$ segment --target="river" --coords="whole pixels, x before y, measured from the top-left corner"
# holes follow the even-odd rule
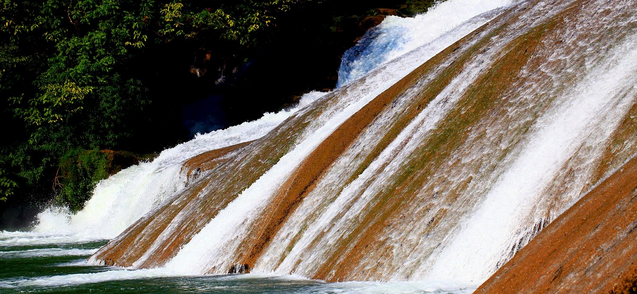
[[[108,241],[104,240],[83,240],[77,237],[29,232],[6,232],[0,232],[0,293],[136,293],[362,293],[471,293],[476,287],[432,282],[396,282],[392,283],[362,282],[327,283],[295,276],[256,274],[175,276],[163,269],[137,270],[106,266],[88,265],[87,258]]]

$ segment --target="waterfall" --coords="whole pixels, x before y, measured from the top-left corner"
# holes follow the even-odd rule
[[[637,82],[637,51],[634,47],[637,42],[637,34],[610,50],[607,56],[602,56],[599,61],[592,63],[588,72],[577,84],[563,93],[553,102],[554,106],[538,119],[529,138],[511,158],[504,160],[510,163],[484,197],[483,201],[473,213],[464,220],[459,232],[448,246],[442,250],[432,269],[429,277],[433,279],[451,278],[469,283],[481,282],[491,274],[503,257],[507,257],[507,250],[519,240],[518,230],[526,225],[527,219],[519,217],[533,214],[533,206],[538,203],[545,194],[545,190],[554,180],[555,176],[568,160],[585,147],[591,150],[589,156],[597,159],[610,135],[635,101],[637,90],[634,86]],[[591,168],[584,168],[581,173],[591,173]],[[581,185],[581,182],[574,182],[570,185]]]
[[[305,107],[326,93],[312,92],[305,95],[301,102],[294,108],[275,114],[266,114],[262,119],[226,129],[196,136],[193,140],[165,150],[152,161],[133,166],[99,183],[82,211],[72,214],[64,208],[54,207],[48,208],[38,215],[34,231],[44,233],[54,233],[80,236],[91,239],[111,239],[121,233],[134,222],[172,196],[183,190],[188,182],[187,176],[182,169],[183,163],[190,158],[208,150],[219,149],[260,138],[298,110]],[[474,16],[504,5],[510,1],[490,1],[472,2],[454,0],[432,9],[430,13],[410,18],[402,18],[392,17],[380,28],[384,31],[398,23],[401,28],[401,34],[393,37],[403,40],[391,47],[384,46],[380,51],[377,46],[365,49],[366,56],[384,61],[364,65],[366,73],[379,67],[388,60],[404,55],[415,48],[420,47],[418,54],[412,54],[408,62],[385,69],[385,74],[378,77],[378,83],[384,83],[386,88],[419,65],[490,19],[495,15],[489,14],[471,19]],[[444,27],[427,28],[430,24],[441,23],[440,19],[452,11],[467,5],[471,5],[472,9],[462,9],[460,14],[455,16],[453,22],[444,22]],[[368,34],[361,42],[368,43],[390,42],[386,31],[382,39],[375,35]],[[347,76],[348,82],[362,76],[360,69],[351,69],[358,74],[340,72],[341,79]],[[358,61],[344,59],[344,63],[360,62],[363,58],[358,55]],[[420,34],[415,31],[426,31],[426,36],[414,37]],[[368,96],[372,97],[381,91],[376,91]]]
[[[306,132],[311,134],[305,140],[301,140],[270,169],[225,207],[187,244],[179,252],[165,267],[183,274],[196,274],[219,268],[223,269],[231,267],[231,261],[241,243],[236,241],[249,233],[249,228],[256,221],[251,217],[255,217],[271,203],[275,194],[285,180],[291,177],[298,164],[307,158],[311,152],[348,119],[384,91],[425,61],[492,18],[496,15],[491,13],[476,17],[465,23],[457,22],[456,29],[429,39],[427,43],[378,69],[373,73],[366,77],[364,82],[347,88],[347,93],[339,93],[341,100],[345,101],[345,105],[334,105],[339,108],[332,111],[323,119],[314,119]],[[465,1],[449,1],[452,6],[442,5],[432,10],[436,16],[441,10],[444,14],[451,9],[466,5]],[[137,266],[143,264],[150,254],[146,254],[132,265]],[[474,15],[484,13],[484,6],[478,6],[472,11]],[[370,54],[384,56],[392,54],[381,50]],[[154,244],[161,244],[166,240],[159,238]]]
[[[264,135],[301,108],[321,97],[325,93],[317,92],[312,92],[305,95],[296,107],[276,113],[267,113],[259,120],[248,122],[226,129],[195,136],[192,140],[165,150],[151,162],[144,162],[138,165],[130,167],[98,183],[91,198],[86,204],[84,209],[75,214],[69,213],[66,209],[57,207],[49,208],[39,214],[33,231],[43,233],[53,233],[71,235],[87,239],[110,239],[115,237],[141,217],[186,187],[188,180],[187,174],[183,172],[182,165],[190,158],[211,149],[218,149],[257,139]]]
[[[294,275],[329,281],[433,281],[444,284],[476,285],[484,281],[533,237],[599,182],[637,153],[637,48],[637,4],[633,1],[578,0],[560,1],[490,1],[450,0],[435,6],[427,14],[408,19],[389,17],[344,55],[338,88],[330,92],[308,94],[296,108],[265,116],[260,120],[207,134],[163,152],[156,160],[126,170],[100,183],[86,208],[74,216],[50,210],[42,213],[36,231],[86,235],[112,239],[91,257],[89,263],[158,270],[152,274],[198,275],[249,272],[264,275]]]
[[[481,21],[469,21],[476,16],[510,4],[513,0],[479,1],[463,1],[451,0],[438,3],[426,13],[418,15],[412,18],[405,18],[393,16],[389,16],[379,25],[369,30],[354,47],[350,48],[344,53],[339,70],[337,88],[363,76],[379,66],[389,61],[427,44],[431,44],[433,53],[430,57],[434,55],[458,40],[459,38],[444,36],[449,33],[463,35],[485,23]],[[459,26],[467,27],[462,30]]]

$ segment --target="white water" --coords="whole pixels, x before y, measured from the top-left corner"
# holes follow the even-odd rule
[[[468,31],[472,31],[485,22],[467,22],[478,15],[511,4],[514,0],[476,0],[472,1],[458,0],[450,0],[441,2],[424,14],[418,15],[412,18],[405,18],[394,16],[388,16],[381,24],[367,32],[365,36],[353,47],[345,52],[339,70],[339,79],[336,87],[340,87],[358,79],[387,62],[425,45],[429,44],[434,47],[431,57],[458,40],[457,35],[466,35],[467,31],[463,30],[459,32],[458,27],[469,25]],[[446,37],[448,33],[456,36],[450,38]]]
[[[110,267],[107,271],[88,273],[81,273],[31,277],[0,278],[0,292],[9,291],[27,292],[48,291],[60,287],[74,287],[85,285],[87,291],[105,292],[99,285],[95,286],[90,285],[115,281],[132,281],[128,284],[122,284],[121,289],[134,289],[136,281],[147,285],[151,281],[160,281],[164,285],[175,285],[176,289],[182,289],[189,291],[200,284],[216,283],[212,290],[233,291],[243,283],[260,282],[264,280],[272,280],[280,281],[278,288],[280,293],[291,292],[298,293],[298,284],[311,284],[310,293],[418,293],[429,292],[436,293],[442,290],[457,293],[469,293],[474,289],[470,286],[454,283],[413,282],[399,283],[358,282],[338,283],[326,283],[319,281],[313,281],[303,277],[293,275],[255,274],[220,276],[209,282],[200,279],[207,277],[196,275],[187,276],[172,271],[166,268],[150,269],[130,269]],[[72,237],[64,236],[57,238],[53,235],[45,235],[40,233],[24,232],[0,232],[0,259],[10,259],[16,261],[65,256],[72,257],[84,257],[93,253],[98,249],[78,249],[86,243],[74,241]],[[77,267],[79,271],[89,266],[85,260],[49,265],[62,267],[68,271],[70,267]],[[64,245],[65,248],[37,248],[41,246],[51,245]],[[192,283],[196,286],[183,288],[179,285]],[[245,291],[258,292],[256,289],[244,286]],[[176,280],[167,280],[161,278],[179,278]]]
[[[301,142],[288,153],[281,158],[279,162],[263,175],[251,186],[230,203],[189,242],[179,252],[166,266],[170,270],[185,274],[201,274],[213,269],[225,269],[231,266],[228,262],[232,260],[236,250],[241,243],[236,241],[246,234],[258,212],[263,210],[279,187],[308,155],[336,129],[355,113],[385,90],[437,53],[481,25],[496,15],[486,15],[472,19],[465,24],[457,23],[455,29],[445,34],[438,34],[436,40],[424,45],[397,59],[384,65],[366,76],[364,83],[348,87],[342,98],[348,106],[330,115],[327,121],[313,121],[317,128],[311,130],[311,135]],[[438,14],[442,10],[445,14],[452,6],[457,9],[471,7],[471,1],[456,0],[432,9],[430,13]],[[472,12],[476,15],[484,12],[484,7],[480,5]],[[420,24],[423,20],[416,18],[410,21]],[[385,50],[374,54],[386,55]],[[468,80],[464,80],[460,83],[468,84]],[[425,23],[432,21],[426,18]]]
[[[105,272],[82,274],[74,274],[53,276],[14,280],[9,283],[10,286],[30,287],[35,286],[47,287],[56,286],[66,286],[105,282],[109,281],[122,280],[147,279],[174,276],[174,275],[164,270],[153,269],[147,270],[131,270],[120,269]]]
[[[631,96],[624,96],[624,101],[612,101],[611,98],[616,98],[618,82],[624,83],[627,77],[637,74],[637,63],[629,64],[637,59],[637,50],[627,55],[619,66],[601,74],[596,73],[588,77],[586,83],[575,93],[549,117],[539,123],[537,132],[513,164],[488,194],[485,201],[472,217],[467,219],[464,226],[450,246],[444,249],[431,273],[432,278],[448,277],[466,282],[479,282],[484,280],[492,271],[510,243],[520,225],[518,216],[528,215],[533,203],[537,202],[544,187],[549,184],[558,170],[588,137],[585,132],[598,124],[606,117],[622,117],[633,101]],[[619,123],[615,120],[606,124]],[[502,219],[512,220],[502,223]],[[604,129],[614,129],[610,126]]]
[[[197,235],[166,267],[172,272],[183,274],[199,274],[211,265],[205,263],[211,258],[202,258],[202,255],[218,257],[233,253],[231,240],[238,238],[247,228],[251,220],[243,219],[268,203],[269,197],[277,187],[276,183],[282,183],[299,162],[304,158],[325,138],[344,121],[384,90],[418,66],[439,52],[492,18],[496,14],[470,19],[474,16],[505,5],[511,1],[483,1],[451,0],[435,7],[427,14],[408,19],[390,17],[381,26],[381,30],[393,30],[399,27],[402,35],[396,37],[402,41],[382,50],[367,49],[365,57],[358,60],[371,57],[375,60],[383,60],[374,64],[359,65],[367,72],[384,65],[379,71],[367,78],[365,87],[358,92],[350,90],[350,99],[358,99],[348,107],[322,124],[321,128],[312,133],[311,137],[300,144],[251,187],[245,191]],[[187,179],[181,172],[181,164],[193,155],[209,150],[224,147],[259,138],[295,112],[287,111],[274,115],[266,115],[262,120],[199,136],[193,140],[164,151],[153,161],[129,168],[100,183],[84,209],[73,216],[61,209],[48,209],[39,215],[39,223],[33,231],[74,236],[68,238],[101,239],[113,238],[136,220],[185,187]],[[349,79],[360,78],[364,71],[354,67],[353,74],[348,72]],[[382,34],[372,43],[385,42],[390,34]],[[407,56],[392,63],[387,62],[411,51]]]
[[[332,199],[326,202],[325,192],[320,188],[315,189],[315,193],[309,195],[278,234],[273,244],[290,244],[292,236],[307,228],[288,254],[283,253],[287,246],[270,246],[268,250],[255,266],[254,271],[266,271],[273,268],[279,273],[294,273],[310,275],[330,254],[335,240],[342,240],[349,231],[348,229],[360,216],[366,213],[362,212],[374,201],[374,196],[386,187],[388,178],[395,174],[418,146],[418,142],[438,126],[440,122],[456,104],[461,95],[466,89],[479,75],[482,70],[490,64],[491,54],[484,54],[460,75],[456,76],[450,83],[392,142],[357,178]],[[341,175],[341,170],[348,170],[343,166],[353,162],[358,155],[355,151],[343,157],[341,166],[337,163],[333,169],[324,176],[323,183],[328,186],[333,185],[345,176]],[[368,143],[375,137],[381,137],[389,122],[379,124],[362,137],[361,145]],[[430,49],[430,44],[412,51],[399,61],[402,65],[409,56],[426,56]],[[471,21],[472,26],[478,26],[487,19],[477,18]],[[278,265],[279,256],[285,256],[284,260]],[[319,215],[313,220],[309,215]],[[397,273],[386,273],[390,276]]]
[[[154,208],[186,187],[187,181],[186,175],[181,172],[182,164],[191,157],[209,150],[217,149],[257,139],[263,136],[297,111],[324,95],[319,92],[312,92],[305,95],[298,105],[294,108],[276,113],[267,113],[261,119],[202,135],[198,135],[192,140],[165,150],[153,162],[146,162],[128,168],[98,183],[93,195],[86,205],[84,209],[75,214],[71,214],[64,208],[49,208],[38,215],[38,222],[33,231],[41,233],[61,235],[70,235],[74,238],[89,239],[109,239],[113,238],[122,232],[135,221]]]
[[[298,276],[290,275],[284,276],[268,274],[247,274],[243,275],[233,275],[216,277],[214,282],[221,284],[225,281],[231,283],[244,281],[249,284],[252,280],[273,279],[286,283],[278,288],[277,292],[284,293],[299,293],[292,287],[285,289],[286,284],[294,285],[296,283],[310,282],[315,286],[309,289],[309,293],[335,293],[350,294],[385,293],[389,294],[396,293],[442,293],[467,294],[473,292],[476,288],[455,283],[431,282],[406,282],[396,283],[362,282],[324,283],[320,281],[314,281]],[[107,282],[112,281],[141,280],[162,278],[176,275],[163,269],[147,269],[145,270],[117,270],[105,272],[86,274],[77,274],[13,280],[6,283],[0,283],[0,288],[37,287],[64,287]],[[236,286],[221,286],[216,289],[230,291],[237,288]],[[201,276],[180,276],[184,278],[201,278]],[[245,291],[254,292],[258,289],[250,289],[246,287]]]
[[[260,138],[298,110],[306,106],[323,95],[323,93],[314,92],[307,95],[296,108],[274,114],[267,114],[259,120],[198,136],[190,141],[165,150],[156,159],[126,169],[100,182],[83,210],[73,215],[63,208],[49,208],[38,215],[34,232],[73,236],[84,239],[110,239],[118,235],[139,218],[186,187],[187,179],[181,171],[181,164],[191,157],[209,150],[221,148]],[[405,19],[390,17],[382,27],[400,26],[401,36],[394,36],[403,41],[388,50],[366,49],[366,56],[384,60],[372,65],[364,65],[365,71],[369,72],[390,60],[420,47],[417,52],[409,54],[408,58],[391,66],[385,66],[382,73],[376,74],[376,80],[368,82],[378,86],[370,92],[369,86],[358,93],[359,103],[326,126],[327,130],[322,132],[325,137],[343,121],[381,91],[448,46],[491,19],[495,15],[488,15],[465,22],[474,16],[507,4],[512,0],[481,1],[459,0],[451,0],[440,4],[423,15]],[[319,141],[315,140],[305,148],[304,155],[311,151]],[[439,21],[448,14],[454,15],[446,21]],[[381,39],[386,40],[388,35],[384,34]],[[355,78],[360,78],[361,73],[357,73]]]
[[[590,175],[593,163],[604,150],[607,140],[634,101],[636,78],[635,66],[637,40],[632,36],[622,44],[608,43],[617,47],[592,54],[594,47],[606,48],[607,44],[589,43],[580,40],[575,49],[567,47],[567,54],[555,49],[551,58],[558,58],[577,63],[583,56],[586,60],[584,74],[575,84],[560,83],[560,71],[572,72],[578,68],[573,65],[541,69],[552,71],[547,74],[556,79],[547,89],[556,97],[553,108],[543,115],[533,129],[536,133],[528,138],[502,162],[511,164],[501,176],[499,169],[489,174],[500,177],[495,185],[490,181],[480,181],[470,198],[486,199],[474,216],[463,220],[460,231],[441,240],[417,233],[418,222],[429,218],[424,215],[412,223],[407,220],[411,228],[390,232],[386,238],[394,240],[393,251],[381,260],[370,258],[373,263],[392,263],[391,256],[401,256],[404,244],[411,242],[418,243],[409,255],[408,262],[397,269],[391,266],[379,275],[396,279],[452,280],[457,282],[475,284],[482,282],[509,256],[511,247],[522,238],[529,238],[525,228],[533,224],[533,214],[543,200],[543,191],[554,181],[559,170],[575,157],[590,156],[577,171],[577,178],[562,197],[575,200],[584,192],[581,188]],[[344,255],[350,245],[342,244],[362,217],[368,214],[374,196],[388,185],[386,179],[401,169],[418,143],[433,129],[475,77],[489,67],[511,40],[518,37],[515,29],[511,35],[500,35],[483,51],[480,59],[470,62],[471,66],[465,69],[364,171],[357,179],[339,191],[319,184],[297,209],[275,237],[270,246],[255,266],[254,271],[292,273],[312,276],[334,253],[333,248],[338,247]],[[325,185],[339,186],[342,179],[349,175],[338,171],[355,165],[358,155],[346,153],[322,179]],[[589,26],[573,26],[581,32],[563,35],[575,36],[604,27],[586,17]],[[373,145],[373,137],[382,136],[372,131],[370,136],[354,144],[360,153],[366,143]],[[458,159],[464,162],[478,161],[485,156],[478,145],[473,145],[470,152],[479,151],[477,156]],[[430,246],[445,244],[428,260],[422,261]],[[377,266],[363,264],[355,269],[359,272],[378,271]],[[443,169],[448,181],[456,181],[464,176]],[[559,10],[540,6],[535,14],[548,15]],[[531,96],[520,96],[519,100],[542,101]],[[506,128],[499,124],[493,132],[507,132]],[[400,109],[402,101],[398,98],[391,105]],[[522,111],[516,109],[515,118],[524,119]],[[486,194],[481,196],[480,190],[487,188]],[[471,172],[467,177],[476,177],[475,171]],[[536,91],[528,95],[546,94]],[[591,13],[599,11],[593,6]],[[535,20],[523,24],[532,25]]]
[[[69,256],[83,256],[90,255],[96,252],[98,249],[73,249],[51,248],[44,249],[32,249],[20,251],[0,251],[0,258],[18,258],[41,257]]]
[[[600,59],[588,57],[587,73],[579,82],[565,93],[560,93],[551,110],[538,120],[533,133],[519,152],[513,152],[512,163],[488,192],[484,200],[471,216],[464,219],[460,230],[448,245],[441,250],[427,276],[431,279],[449,279],[465,283],[480,283],[487,279],[496,269],[497,265],[507,253],[508,249],[521,238],[519,230],[524,227],[535,207],[545,195],[545,189],[554,181],[559,170],[585,146],[589,149],[600,152],[611,134],[634,103],[637,96],[637,62],[637,34],[629,37],[621,44],[614,47]],[[578,44],[585,48],[593,44]],[[588,171],[579,171],[583,174]]]
[[[84,238],[81,236],[72,236],[63,234],[53,233],[23,232],[12,232],[2,231],[0,234],[0,247],[19,246],[31,246],[55,244],[69,244],[87,242],[94,240],[94,238]]]

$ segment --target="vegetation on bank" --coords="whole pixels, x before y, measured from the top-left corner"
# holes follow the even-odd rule
[[[389,8],[397,14],[413,14],[427,9],[434,1],[404,1],[376,0],[354,5],[331,0],[237,0],[233,1],[165,0],[61,0],[29,1],[3,0],[0,4],[0,119],[7,130],[0,146],[0,200],[46,202],[52,199],[75,210],[80,209],[97,181],[116,171],[112,166],[112,150],[127,150],[139,153],[151,153],[187,139],[188,134],[181,125],[181,106],[211,94],[224,94],[224,112],[229,114],[228,124],[234,124],[280,107],[293,100],[294,96],[310,89],[333,86],[339,57],[366,28],[359,25],[365,18],[379,13],[378,8]],[[305,56],[324,54],[315,58],[323,67],[300,75],[293,66],[302,57],[290,52],[305,52]],[[278,83],[268,76],[291,81]],[[269,73],[274,66],[282,68],[280,72]],[[305,80],[293,80],[298,75]]]

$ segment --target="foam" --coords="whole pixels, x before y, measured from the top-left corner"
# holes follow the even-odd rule
[[[475,16],[509,5],[515,1],[509,0],[474,1],[468,0],[451,0],[438,3],[426,13],[409,18],[389,16],[378,26],[368,31],[362,39],[353,47],[345,52],[339,70],[339,79],[336,87],[340,87],[360,78],[385,63],[425,45],[442,41],[444,36],[458,30],[458,28],[470,22]],[[432,56],[453,43],[453,39],[441,46],[436,46],[439,50],[433,53]],[[470,30],[478,27],[474,26]]]
[[[297,106],[275,113],[265,113],[261,119],[205,134],[199,134],[192,140],[165,150],[153,162],[144,162],[126,169],[98,183],[91,198],[83,209],[74,215],[64,208],[54,207],[47,208],[37,216],[37,223],[32,231],[40,233],[73,236],[78,239],[99,240],[113,238],[122,232],[135,221],[173,195],[185,188],[187,181],[186,176],[181,173],[181,164],[191,157],[210,150],[217,149],[257,139],[263,136],[297,111],[323,96],[325,93],[314,91],[303,96]]]

